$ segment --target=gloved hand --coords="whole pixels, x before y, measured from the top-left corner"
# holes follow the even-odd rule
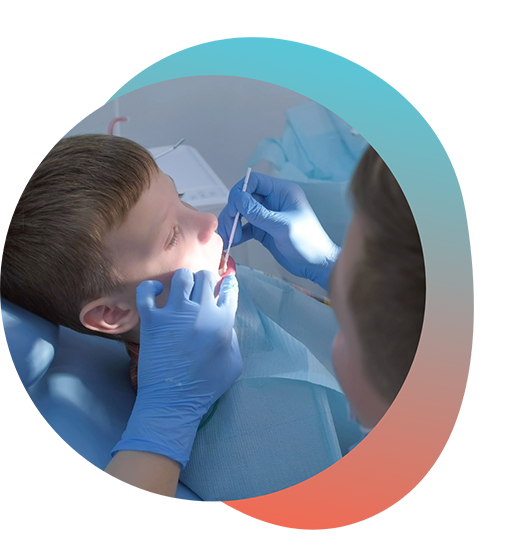
[[[235,246],[253,238],[261,242],[282,266],[295,275],[309,279],[326,289],[332,268],[340,252],[340,248],[331,240],[316,217],[302,189],[297,184],[256,173],[251,173],[246,192],[242,192],[243,180],[236,184],[230,192],[227,206],[221,212],[218,219],[218,232],[222,238],[226,249],[235,216],[238,210],[249,222],[242,227],[239,220],[232,244]]]
[[[238,298],[238,284],[235,276],[229,275],[222,281],[218,302],[214,299],[215,276],[209,271],[200,271],[194,275],[189,269],[179,269],[173,276],[169,298],[164,308],[157,308],[155,298],[164,290],[160,282],[145,281],[137,288],[137,305],[141,320],[137,399],[121,441],[112,449],[112,456],[120,450],[133,450],[161,454],[179,462],[183,469],[188,461],[199,423],[212,404],[232,385],[242,372],[242,361],[236,335],[233,328]]]

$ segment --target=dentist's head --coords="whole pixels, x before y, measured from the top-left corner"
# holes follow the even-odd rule
[[[330,281],[331,298],[341,329],[334,342],[333,361],[337,375],[357,419],[366,427],[371,428],[379,421],[396,397],[406,378],[415,356],[422,328],[425,304],[425,270],[421,244],[415,221],[405,197],[394,176],[374,149],[369,148],[364,155],[354,175],[351,186],[354,201],[355,213]]]

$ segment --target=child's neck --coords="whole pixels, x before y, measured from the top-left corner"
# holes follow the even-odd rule
[[[139,345],[140,343],[140,326],[139,324],[136,326],[131,330],[121,335],[121,339],[127,343],[134,343]]]

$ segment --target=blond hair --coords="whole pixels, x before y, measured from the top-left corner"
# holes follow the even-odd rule
[[[3,297],[52,322],[84,333],[99,334],[85,328],[79,321],[79,313],[85,303],[120,290],[124,286],[111,260],[105,255],[104,244],[107,233],[122,223],[143,192],[150,186],[151,177],[158,172],[156,164],[147,150],[127,139],[103,135],[83,135],[62,139],[47,155],[32,176],[15,209],[7,235],[2,262],[1,291]]]
[[[416,352],[423,324],[426,292],[424,258],[419,234],[412,212],[400,187],[390,170],[374,149],[370,147],[363,156],[353,177],[351,187],[355,209],[364,222],[364,255],[359,264],[349,289],[350,308],[357,326],[363,353],[364,365],[375,388],[389,402],[393,401],[405,381]]]

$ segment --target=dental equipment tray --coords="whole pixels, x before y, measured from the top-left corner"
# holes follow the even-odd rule
[[[213,213],[217,216],[227,202],[229,191],[224,184],[207,163],[196,149],[187,145],[180,145],[179,147],[156,161],[161,170],[172,177],[179,193],[183,194],[182,201],[190,204],[200,211]],[[167,150],[171,146],[160,146],[148,149],[154,156]]]

